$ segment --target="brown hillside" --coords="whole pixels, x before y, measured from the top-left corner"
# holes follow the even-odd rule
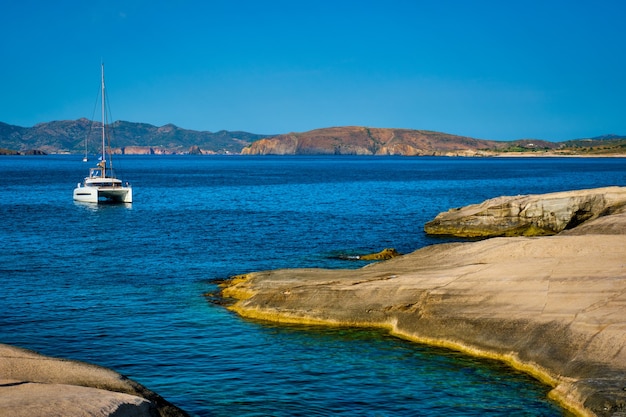
[[[405,155],[409,156],[426,155],[474,155],[485,149],[498,147],[499,143],[495,141],[489,141],[431,131],[400,129],[356,127],[332,127],[300,133],[289,133],[259,140],[242,150],[242,154],[259,155],[335,154],[340,155]]]

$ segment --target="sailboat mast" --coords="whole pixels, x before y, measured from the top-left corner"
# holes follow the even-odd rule
[[[101,63],[101,89],[102,89],[101,93],[102,97],[101,98],[101,105],[102,127],[102,160],[106,165],[105,144],[105,93],[104,70],[104,63]]]

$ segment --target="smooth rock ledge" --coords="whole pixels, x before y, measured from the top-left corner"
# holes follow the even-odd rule
[[[246,317],[278,322],[385,328],[395,335],[419,342],[460,350],[474,355],[499,359],[538,378],[552,387],[550,396],[577,415],[623,416],[626,411],[626,233],[626,213],[605,216],[586,222],[579,235],[574,232],[545,237],[500,237],[476,242],[433,245],[415,252],[355,270],[292,269],[251,273],[235,277],[224,285],[221,295],[234,301],[229,308]]]
[[[157,394],[137,383],[109,369],[87,363],[44,356],[32,351],[8,345],[0,344],[0,417],[49,417],[53,416],[94,417],[188,417],[187,413],[171,404]]]

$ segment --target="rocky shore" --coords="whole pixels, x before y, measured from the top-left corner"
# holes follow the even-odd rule
[[[87,416],[96,417],[185,417],[189,415],[168,402],[157,394],[137,383],[109,369],[81,362],[48,357],[21,348],[0,344],[0,417],[11,417]]]
[[[536,377],[552,387],[550,396],[575,414],[583,416],[623,416],[626,412],[626,196],[626,188],[612,187],[603,189],[576,191],[562,195],[515,196],[491,200],[478,209],[474,206],[452,210],[444,220],[461,225],[476,222],[471,216],[490,218],[490,224],[505,224],[506,233],[495,233],[498,237],[476,242],[439,244],[355,270],[292,269],[251,273],[234,277],[224,284],[220,295],[233,303],[228,307],[242,316],[279,322],[385,328],[392,334],[418,342],[460,350],[473,355],[499,359]],[[539,234],[552,236],[530,237],[538,219],[553,219],[562,226],[552,230],[543,221]],[[519,227],[522,222],[531,227]]]
[[[526,195],[498,197],[479,203],[441,213],[423,227],[428,234],[449,235],[464,237],[529,236],[553,235],[568,229],[572,229],[586,222],[618,212],[626,206],[626,187],[605,187],[595,189],[560,192],[541,195]]]

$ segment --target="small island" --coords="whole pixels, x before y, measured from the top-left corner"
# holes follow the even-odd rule
[[[626,187],[609,187],[543,195],[503,197],[441,214],[427,229],[441,233],[477,236],[480,220],[490,231],[484,236],[502,236],[472,242],[438,244],[354,270],[291,269],[257,272],[236,276],[222,284],[221,297],[230,303],[228,308],[244,317],[288,323],[384,328],[394,335],[420,343],[450,348],[478,356],[498,359],[541,380],[552,388],[550,396],[565,408],[581,416],[618,416],[626,410],[626,236]],[[468,224],[473,227],[471,234],[465,233]]]

